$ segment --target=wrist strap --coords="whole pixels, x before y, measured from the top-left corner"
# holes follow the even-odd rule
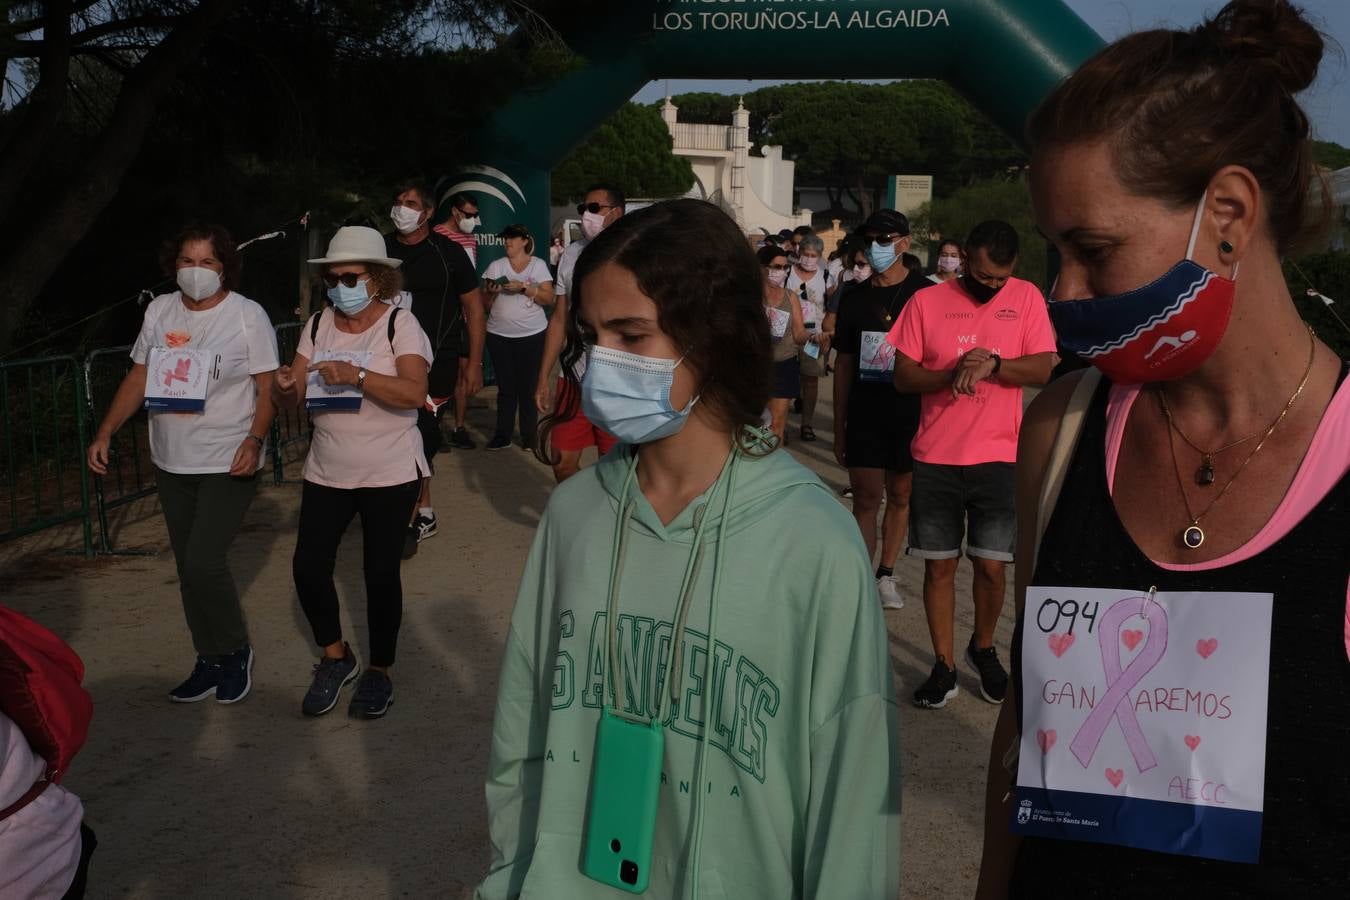
[[[991,374],[997,375],[1001,368],[1001,357],[997,354],[990,354],[994,362],[994,367]]]

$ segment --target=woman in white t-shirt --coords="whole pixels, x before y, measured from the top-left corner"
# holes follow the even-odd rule
[[[292,408],[304,400],[310,411],[314,429],[305,466],[299,527],[292,572],[300,602],[323,654],[301,706],[304,714],[318,717],[335,707],[343,686],[357,677],[360,665],[343,635],[333,577],[339,544],[353,517],[361,517],[363,565],[370,644],[367,667],[352,696],[348,712],[351,717],[369,719],[384,716],[392,702],[392,683],[387,672],[394,662],[402,611],[401,558],[409,511],[420,494],[421,479],[430,473],[417,424],[417,411],[424,401],[433,355],[430,342],[415,317],[392,305],[401,291],[400,261],[385,256],[385,241],[378,231],[364,227],[342,227],[334,236],[324,257],[309,262],[321,265],[331,306],[315,314],[303,327],[293,363],[277,369],[276,400]]]
[[[255,493],[274,412],[270,388],[278,362],[275,332],[264,309],[231,289],[238,284],[242,264],[229,231],[218,225],[191,225],[164,248],[164,269],[175,274],[180,290],[157,297],[148,306],[131,357],[133,362],[88,450],[88,466],[97,476],[107,475],[111,438],[143,405],[149,412],[150,447],[159,497],[177,568],[184,611],[197,656],[191,675],[169,693],[174,702],[194,702],[213,695],[221,704],[241,701],[250,691],[253,656],[237,590],[226,557]]]
[[[548,316],[544,308],[553,301],[553,279],[544,260],[532,256],[534,240],[525,225],[513,224],[500,232],[507,256],[492,261],[483,276],[491,306],[487,326],[487,343],[498,384],[496,428],[492,439],[485,447],[489,450],[500,450],[510,446],[518,413],[523,447],[529,449],[534,445],[537,420],[537,409],[533,397],[542,361]]]
[[[821,266],[824,244],[820,238],[812,234],[801,238],[798,243],[798,258],[788,275],[786,287],[797,294],[801,308],[805,326],[809,334],[808,341],[799,352],[801,415],[801,438],[808,442],[816,440],[813,425],[818,396],[818,380],[825,375],[825,360],[829,352],[828,337],[822,334],[827,296],[834,282],[827,269]]]

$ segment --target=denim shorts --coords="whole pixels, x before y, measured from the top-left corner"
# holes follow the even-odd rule
[[[909,556],[927,559],[948,559],[960,557],[964,542],[967,556],[1009,562],[1013,561],[1016,541],[1016,523],[1014,463],[998,462],[963,466],[930,464],[915,460],[914,467],[909,529]]]

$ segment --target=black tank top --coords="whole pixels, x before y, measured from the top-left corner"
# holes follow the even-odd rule
[[[1095,394],[1057,504],[1042,541],[1032,584],[1114,588],[1158,586],[1159,591],[1248,591],[1273,593],[1264,810],[1259,865],[1241,864],[1134,849],[1116,845],[1027,837],[1021,842],[1010,887],[1011,897],[1346,897],[1350,889],[1350,669],[1345,642],[1347,579],[1350,575],[1350,478],[1343,477],[1313,510],[1283,538],[1254,557],[1216,570],[1181,572],[1159,568],[1138,549],[1119,520],[1108,490],[1105,468],[1106,409],[1110,383],[1104,378]],[[1023,622],[1017,621],[1011,656],[1021,725],[1021,645]]]

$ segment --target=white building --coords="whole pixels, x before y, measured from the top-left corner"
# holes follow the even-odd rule
[[[1333,209],[1333,227],[1330,239],[1330,249],[1339,250],[1350,249],[1350,167],[1326,173]]]
[[[793,212],[794,161],[782,159],[782,146],[764,146],[759,157],[750,154],[748,110],[739,101],[731,126],[677,122],[677,106],[667,96],[661,112],[673,139],[673,152],[690,160],[697,181],[687,196],[716,202],[748,233],[764,229],[771,233],[812,223],[810,209]]]

